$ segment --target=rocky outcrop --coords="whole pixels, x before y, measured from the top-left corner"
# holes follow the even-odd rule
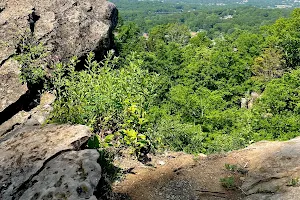
[[[20,96],[24,95],[27,91],[27,86],[21,84],[19,77],[20,72],[20,68],[17,62],[12,59],[9,59],[8,61],[4,63],[5,64],[0,67],[0,111],[1,113],[4,109],[18,100]]]
[[[254,104],[258,98],[260,98],[261,95],[256,92],[251,92],[250,96],[247,98],[241,98],[241,108],[252,109]]]
[[[223,154],[219,154],[195,157],[191,155],[181,154],[175,154],[171,152],[166,152],[162,155],[151,155],[152,161],[148,163],[151,167],[147,168],[141,164],[127,158],[121,158],[116,164],[126,169],[130,169],[130,173],[126,176],[122,182],[114,183],[114,191],[128,194],[134,200],[159,200],[163,199],[170,200],[196,199],[207,200],[220,200],[224,199],[229,200],[295,200],[300,198],[300,137],[287,141],[275,141],[277,142],[265,141],[259,142],[251,145],[247,148]],[[158,159],[163,162],[157,162]]]
[[[68,60],[71,56],[76,56],[80,58],[84,58],[88,52],[92,51],[96,53],[96,57],[102,58],[105,52],[113,47],[113,42],[112,31],[117,23],[117,10],[113,4],[105,0],[6,0],[0,1],[0,124],[13,116],[5,117],[9,113],[13,113],[13,110],[19,111],[24,109],[22,103],[27,101],[28,95],[30,99],[33,94],[28,89],[26,85],[22,85],[19,80],[20,68],[19,64],[11,58],[19,52],[19,44],[23,42],[22,38],[31,37],[36,41],[43,43],[45,47],[50,53],[45,60],[49,63]]]
[[[0,199],[20,199],[18,198],[31,199],[26,197],[41,197],[47,194],[67,195],[69,197],[73,196],[76,199],[81,199],[76,197],[87,196],[92,197],[94,191],[101,176],[101,167],[96,163],[99,156],[96,150],[94,153],[92,150],[80,151],[76,152],[75,150],[80,150],[81,146],[86,143],[91,134],[89,128],[81,125],[76,126],[64,125],[47,125],[42,127],[38,126],[26,126],[15,129],[0,140],[0,169],[1,173],[0,180]],[[82,192],[78,192],[79,188],[82,187]],[[67,186],[68,190],[64,190]]]
[[[288,200],[293,200],[299,198],[300,192],[300,139],[299,137],[286,142],[259,142],[247,148],[247,154],[243,156],[245,159],[249,159],[249,174],[242,186],[243,191],[248,195],[245,199],[248,200],[254,200],[259,199],[264,200],[277,200],[281,199]]]
[[[0,33],[1,43],[0,64],[16,53],[18,44],[22,35],[24,35],[26,31],[30,31],[36,39],[44,43],[52,53],[52,56],[60,60],[76,56],[80,57],[85,55],[88,51],[93,51],[103,54],[103,50],[106,50],[112,47],[112,31],[117,23],[117,10],[113,4],[105,0],[83,0],[85,1],[73,0],[4,0],[0,17]]]
[[[39,105],[30,111],[21,111],[6,122],[0,125],[0,149],[1,153],[0,158],[0,199],[79,199],[96,199],[94,194],[97,190],[99,182],[102,177],[101,172],[101,168],[97,161],[99,157],[99,153],[95,150],[80,150],[84,146],[91,134],[88,127],[80,125],[75,126],[67,125],[44,125],[52,109],[51,105],[55,99],[55,95],[48,93],[44,93],[41,97]]]
[[[67,125],[44,125],[52,109],[51,105],[55,99],[55,95],[48,93],[41,95],[30,84],[26,85],[20,82],[21,65],[12,58],[20,52],[20,44],[26,41],[42,43],[49,53],[42,61],[48,65],[61,61],[63,62],[74,56],[83,59],[91,51],[95,52],[96,58],[102,59],[106,51],[113,47],[112,32],[117,23],[117,10],[113,4],[105,0],[1,0],[0,5],[0,153],[0,199],[8,200],[15,199],[96,199],[95,193],[97,193],[99,182],[102,177],[101,167],[97,162],[100,154],[95,150],[83,150],[91,133],[88,127],[80,125],[75,126]]]

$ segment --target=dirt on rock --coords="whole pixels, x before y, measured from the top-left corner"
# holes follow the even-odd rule
[[[114,192],[118,193],[127,194],[133,200],[225,200],[237,200],[241,199],[248,200],[293,200],[300,199],[300,137],[284,142],[272,142],[264,141],[253,144],[246,148],[241,150],[234,151],[224,154],[211,155],[207,156],[203,155],[195,156],[182,153],[166,152],[160,155],[152,156],[152,161],[146,166],[132,159],[126,158],[116,161],[116,165],[123,169],[130,169],[128,174],[124,176],[123,180],[114,184],[113,188]]]
[[[204,155],[196,156],[191,155],[180,152],[179,153],[171,152],[167,152],[157,156],[152,156],[152,161],[146,166],[134,160],[119,161],[119,166],[124,169],[132,169],[131,173],[127,174],[123,181],[114,184],[114,192],[119,193],[128,194],[132,200],[192,200],[203,199],[208,200],[231,199],[242,199],[243,193],[239,188],[242,182],[239,180],[243,179],[243,175],[237,172],[234,173],[225,168],[225,164],[246,166],[247,161],[237,156],[216,155],[208,157]],[[236,188],[228,190],[221,185],[220,180],[222,178],[228,177],[230,176],[234,177],[236,184]]]

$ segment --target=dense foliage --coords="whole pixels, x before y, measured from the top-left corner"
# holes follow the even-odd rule
[[[250,5],[252,6],[273,8],[277,5],[283,5],[296,6],[300,3],[294,0],[246,0],[248,1],[242,0],[239,1],[235,0],[163,0],[165,1],[157,0],[114,0],[112,1],[117,3],[117,4],[121,3],[122,7],[128,7],[128,9],[131,4],[136,4],[140,5],[145,4],[151,5],[155,4],[166,5],[165,7],[174,5],[173,6],[178,9],[182,9],[186,7],[205,6],[228,6],[232,7],[235,5],[241,6],[242,5]]]
[[[231,4],[224,6],[216,6],[215,4],[209,5],[210,1],[202,4],[198,1],[191,3],[187,3],[184,1],[178,3],[162,1],[118,1],[114,1],[119,8],[121,21],[130,21],[135,23],[140,27],[142,31],[148,33],[153,26],[171,23],[178,23],[183,24],[189,27],[191,31],[198,31],[205,30],[211,38],[221,33],[231,33],[237,29],[257,31],[261,25],[265,25],[273,23],[280,17],[287,17],[290,13],[292,9],[261,9],[257,7],[250,7],[251,4],[247,4],[243,6],[239,4],[235,5]],[[255,5],[258,5],[256,1]]]
[[[299,9],[295,9],[291,17],[286,19],[282,18],[272,25],[257,28],[259,31],[237,29],[230,34],[218,34],[212,39],[208,32],[200,32],[195,37],[191,37],[189,30],[185,25],[177,24],[170,24],[155,26],[149,32],[148,37],[138,37],[143,30],[138,31],[138,26],[132,23],[128,23],[119,28],[117,37],[121,59],[131,52],[137,50],[137,55],[144,61],[143,68],[158,74],[163,81],[158,91],[160,102],[148,110],[149,121],[152,126],[149,135],[155,143],[157,139],[160,145],[165,145],[174,150],[182,150],[195,153],[202,152],[209,153],[217,151],[226,151],[243,147],[253,142],[265,139],[289,139],[299,135],[299,118],[298,107],[300,102],[298,98],[299,84],[299,67]]]
[[[299,95],[300,81],[300,34],[300,9],[295,9],[290,17],[278,19],[274,24],[266,26],[257,26],[250,29],[237,28],[227,33],[213,30],[203,31],[192,37],[188,26],[181,23],[162,24],[151,28],[147,37],[141,36],[143,32],[136,23],[126,22],[117,28],[115,36],[118,58],[111,53],[101,62],[94,61],[92,52],[86,60],[86,70],[80,71],[74,70],[78,61],[75,57],[68,64],[56,63],[47,79],[48,88],[55,89],[58,97],[55,103],[51,121],[61,123],[88,124],[97,134],[89,144],[96,147],[117,147],[130,146],[137,156],[151,148],[184,151],[191,153],[209,153],[232,150],[244,147],[254,142],[266,139],[273,140],[285,140],[300,135],[300,99]],[[16,57],[27,65],[28,52]],[[24,75],[32,74],[24,70]],[[29,81],[31,76],[24,76]]]

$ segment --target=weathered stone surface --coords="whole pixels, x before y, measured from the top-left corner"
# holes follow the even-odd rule
[[[22,38],[27,37],[32,37],[39,42],[42,42],[47,50],[51,53],[45,60],[50,63],[67,60],[73,56],[84,57],[87,53],[91,51],[95,52],[98,58],[103,58],[104,52],[112,48],[113,42],[112,30],[117,25],[117,10],[113,4],[105,0],[5,0],[0,1],[0,124],[3,122],[1,112],[18,100],[28,91],[26,85],[22,85],[19,80],[20,66],[11,58],[18,52],[17,50]]]
[[[94,51],[103,54],[103,51],[112,47],[112,29],[117,25],[117,10],[113,4],[105,0],[20,0],[4,0],[3,5],[3,10],[0,14],[0,44],[0,63],[1,63],[16,53],[16,47],[20,40],[20,36],[24,35],[25,31],[31,31],[36,38],[44,43],[52,53],[51,56],[55,59],[61,60],[69,58],[75,55],[79,57],[83,56],[90,51]],[[29,23],[29,14],[36,16],[32,19],[32,27]]]
[[[241,98],[241,108],[247,108],[247,99],[245,98]]]
[[[0,125],[0,139],[6,135],[11,131],[18,126],[20,126],[26,123],[26,122],[29,118],[31,116],[29,112],[21,111],[20,112],[13,116],[12,118]]]
[[[46,121],[50,114],[50,113],[53,109],[52,105],[54,102],[56,98],[57,97],[53,94],[47,92],[43,94],[42,93],[40,100],[40,104],[36,107],[29,111],[30,115],[30,119],[27,120],[25,124],[26,125],[43,125]]]
[[[132,199],[143,200],[160,200],[164,199],[169,200],[197,199],[206,200],[238,200],[242,199],[247,200],[298,200],[300,196],[300,137],[286,142],[280,141],[275,142],[267,141],[258,142],[244,149],[234,151],[222,154],[209,155],[196,160],[192,155],[185,155],[181,158],[180,154],[159,155],[151,156],[152,160],[148,164],[156,168],[146,168],[132,160],[125,157],[120,158],[114,162],[126,169],[131,169],[133,174],[127,175],[123,181],[114,184],[114,190],[115,192],[128,194]],[[235,187],[233,191],[221,185],[220,180],[229,177],[233,177]],[[160,165],[159,160],[164,161],[164,165]],[[231,171],[226,165],[232,165]],[[231,184],[228,180],[227,184]]]
[[[16,53],[16,48],[20,40],[20,36],[23,35],[28,28],[28,16],[32,11],[33,7],[28,1],[6,0],[2,0],[2,12],[0,12],[0,63],[3,63],[9,58]]]
[[[99,153],[95,150],[84,150],[79,152],[73,151],[63,153],[47,163],[43,168],[43,170],[28,183],[28,187],[20,198],[22,200],[26,200],[33,199],[38,200],[47,198],[48,199],[75,199],[73,200],[87,199],[91,200],[96,198],[93,193],[94,193],[101,178],[101,168],[97,161],[99,157]]]
[[[20,72],[18,63],[12,59],[9,59],[9,60],[5,62],[3,66],[0,67],[0,112],[1,112],[10,105],[16,102],[20,97],[26,93],[28,89],[26,85],[21,84],[19,77]]]
[[[104,0],[1,0],[0,5],[0,153],[0,199],[8,200],[13,199],[97,199],[93,194],[101,177],[101,167],[96,163],[99,156],[96,150],[74,151],[83,145],[91,134],[88,127],[83,126],[57,125],[43,125],[52,109],[51,105],[56,97],[48,93],[43,95],[39,106],[33,108],[29,105],[24,112],[21,104],[19,109],[13,109],[13,115],[10,111],[17,104],[23,102],[23,97],[27,100],[36,94],[29,91],[26,85],[22,85],[19,80],[20,70],[19,64],[12,58],[18,51],[18,46],[23,36],[33,36],[34,40],[42,42],[50,53],[46,60],[48,62],[66,61],[72,56],[83,57],[92,50],[99,58],[103,57],[105,51],[112,48],[113,44],[112,30],[117,25],[117,10],[113,4]],[[7,112],[12,116],[6,117]]]
[[[268,193],[264,194],[263,193],[255,194],[249,196],[244,199],[245,200],[295,200],[299,199],[300,189],[299,187],[289,187],[291,188],[286,188],[285,191],[279,193],[269,194]]]
[[[0,199],[4,199],[8,200],[14,198],[20,191],[24,189],[24,184],[30,182],[33,177],[35,177],[47,162],[54,158],[61,153],[66,151],[78,149],[85,143],[91,134],[88,127],[79,125],[78,126],[62,125],[47,125],[43,127],[37,126],[26,126],[12,131],[6,136],[0,140],[0,175]]]
[[[297,180],[300,176],[300,138],[296,138],[286,142],[260,142],[250,146],[245,151],[244,157],[249,160],[249,174],[241,188],[249,195],[245,200],[264,199],[276,200],[281,199],[288,200],[297,199],[300,195],[300,190],[299,183],[295,184],[294,187],[290,184],[293,179]]]
[[[29,126],[42,125],[44,124],[53,108],[51,106],[55,99],[55,95],[47,92],[41,95],[40,104],[29,112],[21,111],[15,115],[10,119],[0,125],[0,140],[5,136],[9,135],[11,131],[13,134],[13,130],[24,126]]]

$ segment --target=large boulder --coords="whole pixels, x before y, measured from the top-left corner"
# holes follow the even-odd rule
[[[113,47],[112,29],[117,25],[117,10],[113,4],[104,0],[1,0],[0,5],[0,153],[0,199],[8,200],[13,199],[96,199],[94,194],[97,189],[101,175],[101,167],[97,162],[99,155],[96,150],[81,150],[91,135],[89,128],[81,125],[74,126],[68,125],[44,125],[52,109],[51,105],[55,99],[54,94],[47,93],[41,96],[40,101],[35,101],[37,91],[28,86],[21,84],[19,77],[21,71],[19,63],[12,58],[20,52],[20,43],[27,41],[41,42],[50,53],[44,60],[47,63],[66,61],[73,56],[83,58],[91,51],[96,53],[97,58],[102,58],[107,50]]]
[[[117,9],[113,4],[105,0],[8,0],[2,0],[0,4],[0,124],[7,119],[2,116],[8,112],[12,113],[8,107],[15,107],[16,102],[22,103],[21,98],[28,94],[28,88],[20,83],[18,77],[20,73],[20,67],[18,63],[12,60],[13,56],[19,53],[19,49],[20,43],[24,42],[26,37],[33,37],[35,41],[41,42],[50,53],[45,62],[52,62],[65,61],[74,56],[84,58],[88,52],[93,51],[99,59],[103,57],[105,52],[113,47],[113,40],[112,31],[117,23]],[[4,114],[1,113],[6,109]],[[22,106],[18,105],[22,109]]]
[[[20,38],[24,35],[26,31],[30,31],[38,40],[44,42],[52,53],[52,56],[60,60],[69,58],[75,55],[79,57],[83,56],[90,51],[95,51],[101,54],[103,51],[112,47],[112,31],[117,23],[117,10],[113,4],[105,0],[19,0],[4,0],[0,14],[0,41],[1,45],[0,58],[0,64],[16,53]]]
[[[27,198],[34,191],[38,190],[33,188],[26,195],[24,192],[31,188],[34,183],[41,182],[34,187],[39,187],[40,191],[57,191],[61,189],[54,189],[49,182],[56,180],[57,178],[71,186],[71,180],[77,184],[85,183],[87,188],[91,189],[96,186],[91,176],[95,175],[90,170],[95,170],[99,172],[99,167],[95,167],[97,158],[92,152],[72,152],[75,150],[79,150],[87,141],[91,134],[88,127],[80,125],[75,126],[67,125],[48,125],[44,126],[26,126],[15,129],[0,139],[0,199],[17,199],[24,194]],[[85,175],[81,179],[74,175],[78,172],[78,169],[82,170],[82,168],[87,168]],[[70,174],[66,174],[62,167],[63,166],[72,168],[72,164],[74,169],[68,169]],[[91,163],[87,164],[87,157],[91,157]],[[74,186],[68,188],[74,192]],[[45,176],[48,172],[49,177]],[[58,167],[62,169],[57,171]],[[56,186],[60,188],[65,186]],[[62,177],[65,173],[66,177]],[[44,180],[44,185],[41,184]]]

